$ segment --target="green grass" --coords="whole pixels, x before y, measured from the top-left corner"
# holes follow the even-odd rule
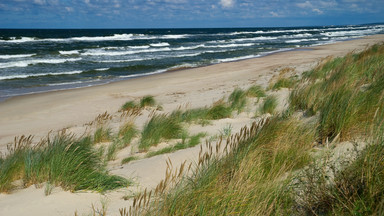
[[[317,68],[305,73],[290,95],[288,114],[292,114],[297,111],[304,111],[305,116],[316,115],[311,118],[302,118],[299,112],[294,115],[277,115],[268,121],[263,127],[256,130],[243,132],[230,142],[231,150],[222,157],[215,157],[208,153],[200,156],[198,164],[192,175],[170,183],[174,187],[168,188],[163,183],[156,188],[157,196],[149,205],[133,209],[145,215],[381,215],[384,211],[384,101],[384,44],[379,44],[357,54],[351,53],[344,57],[333,59],[329,58],[320,63]],[[356,149],[357,155],[355,160],[349,157],[344,161],[340,159],[330,160],[329,154],[321,155],[314,154],[314,146],[320,147],[326,140],[333,141],[338,136],[340,140],[361,141],[368,143],[363,151]],[[275,113],[276,98],[270,96],[265,98],[260,113]],[[323,151],[332,151],[331,147]],[[334,141],[332,145],[338,145]]]
[[[215,103],[209,109],[206,115],[206,118],[210,120],[215,120],[220,119],[227,118],[231,117],[232,111],[231,107],[228,107],[223,101],[219,101]]]
[[[282,88],[290,88],[294,87],[294,86],[296,82],[297,81],[293,78],[283,78],[285,77],[278,79],[274,85],[272,86],[272,90],[280,90]]]
[[[313,128],[303,126],[299,122],[292,120],[283,121],[274,119],[252,138],[243,142],[227,156],[223,158],[212,158],[204,165],[199,166],[197,171],[187,180],[162,196],[161,202],[154,202],[150,208],[149,215],[268,215],[274,214],[279,215],[290,214],[290,210],[284,209],[285,203],[290,202],[290,197],[286,189],[287,184],[284,179],[291,179],[285,175],[286,172],[296,170],[303,167],[312,161],[307,151],[310,147],[315,135]],[[278,139],[269,139],[274,136]]]
[[[162,140],[166,140],[180,137],[184,129],[179,119],[172,115],[168,116],[163,114],[161,115],[154,115],[144,126],[139,146],[139,150],[148,150],[152,146],[156,145]]]
[[[138,135],[138,131],[135,126],[133,122],[128,122],[123,125],[120,128],[118,135],[108,147],[105,157],[106,161],[114,160],[116,157],[117,152],[126,147],[130,145],[132,139]]]
[[[122,138],[123,146],[124,147],[128,146],[131,142],[133,138],[137,136],[138,132],[137,128],[136,127],[133,122],[127,122],[121,127],[120,128],[118,135]]]
[[[329,59],[321,64],[316,68],[306,73],[303,80],[299,83],[299,87],[294,90],[290,96],[290,109],[295,110],[302,110],[310,115],[319,114],[320,120],[319,130],[322,142],[328,138],[332,140],[338,135],[342,140],[362,135],[365,133],[365,129],[371,124],[377,110],[383,108],[383,104],[382,99],[384,79],[382,62],[384,62],[384,45],[377,45],[359,54],[349,54],[343,58]]]
[[[78,140],[69,135],[64,134],[60,134],[52,138],[42,141],[38,147],[22,146],[17,147],[8,155],[4,158],[0,168],[0,192],[6,192],[12,190],[12,182],[19,179],[23,180],[25,186],[42,183],[48,181],[52,184],[71,191],[84,190],[104,191],[126,186],[130,183],[127,180],[118,176],[109,175],[103,166],[101,158],[96,153],[92,147],[91,137],[86,137]]]
[[[254,85],[250,87],[246,92],[246,96],[251,97],[255,97],[259,98],[267,96],[266,95],[266,94],[264,90],[261,86],[257,85]]]
[[[269,114],[274,114],[277,106],[277,98],[275,96],[269,95],[271,96],[267,96],[264,101],[259,110],[260,113],[262,114],[271,113]]]
[[[134,156],[131,156],[124,158],[121,163],[122,165],[125,164],[130,163],[130,162],[138,159],[138,157]]]
[[[220,130],[219,129],[220,135],[221,136],[227,138],[231,136],[233,127],[231,124],[227,124],[227,125]]]
[[[242,89],[238,88],[236,88],[230,95],[228,99],[228,101],[232,110],[237,110],[238,114],[239,113],[243,110],[246,105],[247,101],[246,98],[246,94]]]
[[[206,134],[204,133],[199,133],[199,134],[192,136],[188,138],[184,138],[182,142],[180,142],[173,146],[166,147],[157,151],[147,153],[146,157],[152,157],[158,155],[175,152],[175,151],[179,150],[193,147],[199,144],[202,137],[206,136]]]
[[[133,101],[130,101],[126,102],[126,103],[122,105],[121,110],[128,110],[136,108],[138,105]]]
[[[111,129],[110,128],[106,128],[102,126],[100,127],[98,127],[94,134],[93,138],[93,142],[96,143],[107,142],[111,141],[112,137],[111,133]]]
[[[140,107],[151,107],[155,106],[156,102],[153,96],[149,95],[147,95],[140,99]]]
[[[221,100],[216,102],[210,107],[199,108],[191,109],[185,111],[177,110],[170,114],[171,118],[175,118],[182,122],[193,123],[200,123],[203,125],[208,124],[210,119],[211,120],[216,120],[231,117],[232,111],[231,107],[230,107],[225,103]]]
[[[303,215],[307,214],[320,215],[381,215],[384,209],[382,198],[384,194],[384,144],[381,133],[380,140],[375,141],[366,147],[363,151],[359,152],[356,160],[352,161],[346,161],[341,169],[335,169],[335,164],[328,164],[329,167],[333,167],[329,173],[324,172],[324,168],[317,166],[312,166],[305,172],[303,178],[307,180],[300,183],[300,190],[303,191],[301,198],[294,203],[298,208],[297,214]],[[332,184],[328,184],[330,173],[335,176]]]
[[[190,109],[185,111],[177,110],[175,111],[170,115],[176,118],[180,119],[180,121],[190,123],[195,122],[198,120],[205,119],[209,110],[209,108],[197,108],[193,109]]]

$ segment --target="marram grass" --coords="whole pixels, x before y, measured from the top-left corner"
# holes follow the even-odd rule
[[[383,109],[384,59],[384,45],[376,45],[358,54],[349,54],[342,58],[331,59],[327,59],[316,68],[304,74],[304,77],[296,89],[294,89],[290,96],[290,108],[293,110],[302,110],[311,115],[318,114],[320,118],[319,131],[322,140],[339,137],[343,140],[358,136],[364,135],[366,129],[372,122],[378,110]]]
[[[141,133],[141,138],[139,146],[139,150],[148,150],[152,146],[156,145],[162,140],[166,140],[180,137],[184,129],[179,119],[174,116],[170,115],[160,114],[162,115],[155,115],[145,124],[143,129]]]
[[[168,187],[168,183],[176,176],[168,172],[165,178],[154,191],[142,193],[134,199],[134,207],[128,211],[123,208],[120,213],[125,216],[138,214],[145,215],[382,215],[384,211],[383,197],[384,193],[383,121],[384,115],[383,99],[384,79],[384,45],[380,44],[372,47],[358,54],[350,54],[343,58],[327,59],[316,68],[306,73],[291,94],[289,112],[304,111],[304,116],[316,116],[313,118],[300,120],[294,115],[276,116],[254,132],[243,131],[238,135],[229,137],[232,148],[222,157],[215,157],[210,152],[200,155],[199,163],[191,175]],[[368,143],[365,150],[358,152],[355,160],[350,160],[335,170],[332,165],[327,167],[319,166],[318,157],[312,158],[313,146],[325,144],[321,141],[338,137],[344,140],[358,137]],[[232,145],[232,140],[238,140],[237,145]],[[333,172],[334,179],[329,177],[329,172]],[[304,177],[302,174],[304,170],[309,170]],[[328,155],[322,160],[329,161]],[[154,193],[157,198],[150,198]]]
[[[266,95],[265,91],[261,86],[257,85],[254,85],[250,87],[246,92],[246,96],[251,97],[255,97],[259,98],[267,96]]]
[[[91,139],[87,137],[80,139],[76,139],[70,135],[61,133],[42,141],[37,147],[31,147],[28,140],[22,137],[16,141],[21,144],[15,145],[7,156],[1,160],[3,160],[0,167],[0,191],[4,192],[12,190],[12,182],[19,179],[23,180],[24,186],[42,183],[48,181],[55,185],[71,191],[82,190],[86,190],[105,191],[129,185],[129,181],[121,177],[108,174],[103,165],[102,161],[93,149]]]

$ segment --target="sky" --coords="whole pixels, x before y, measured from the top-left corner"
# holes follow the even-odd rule
[[[384,22],[384,0],[0,0],[0,28],[204,28],[227,27],[279,27],[359,24]]]

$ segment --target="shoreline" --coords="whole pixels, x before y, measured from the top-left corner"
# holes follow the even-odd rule
[[[349,52],[363,49],[375,43],[384,41],[384,35],[378,34],[357,39],[316,46],[304,50],[300,49],[273,53],[266,56],[193,68],[172,71],[113,82],[107,84],[71,89],[60,90],[26,95],[16,96],[0,102],[0,151],[4,149],[6,143],[12,142],[15,136],[34,134],[37,139],[43,137],[50,131],[55,131],[65,128],[76,127],[92,120],[99,114],[104,112],[113,113],[117,111],[124,102],[149,94],[159,97],[159,101],[166,106],[175,107],[183,103],[204,106],[210,104],[221,97],[195,98],[191,100],[175,100],[170,95],[176,92],[183,92],[200,95],[200,93],[220,88],[232,90],[236,86],[244,87],[255,83],[266,87],[270,79],[279,67],[301,67],[306,64],[303,68],[298,68],[299,72],[306,69],[328,55],[339,56]]]
[[[176,72],[183,70],[187,70],[215,65],[225,63],[229,63],[236,62],[253,59],[261,58],[279,53],[289,52],[296,51],[309,51],[316,47],[321,46],[333,44],[341,42],[363,39],[364,37],[354,38],[336,41],[331,41],[326,43],[320,44],[316,44],[302,47],[290,48],[282,48],[277,50],[261,53],[263,54],[258,54],[253,57],[242,56],[234,58],[235,60],[213,63],[202,65],[187,67],[180,65],[180,67],[172,67],[165,69],[161,69],[143,74],[139,74],[127,75],[132,77],[123,76],[114,78],[109,80],[101,81],[103,80],[89,82],[94,84],[87,85],[84,83],[80,83],[79,87],[74,84],[63,84],[63,86],[67,85],[68,87],[59,88],[55,88],[51,86],[47,86],[37,87],[38,88],[46,88],[46,90],[27,92],[8,96],[0,97],[0,104],[12,98],[37,94],[42,94],[52,92],[71,90],[76,89],[87,88],[91,87],[98,86],[108,85],[112,83],[125,81],[150,76],[161,74],[165,73]]]

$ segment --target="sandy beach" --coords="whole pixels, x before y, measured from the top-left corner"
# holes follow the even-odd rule
[[[153,95],[158,103],[163,107],[162,113],[169,113],[181,106],[192,108],[208,106],[221,98],[226,97],[237,87],[245,89],[255,84],[267,88],[271,80],[279,74],[280,69],[288,67],[295,68],[291,75],[299,75],[315,66],[319,61],[328,56],[342,56],[350,52],[360,51],[371,45],[384,42],[384,35],[372,35],[364,38],[284,52],[277,53],[262,57],[235,62],[224,63],[196,68],[169,72],[97,86],[14,97],[0,103],[0,151],[6,151],[6,145],[12,142],[15,136],[28,135],[33,135],[35,143],[45,137],[50,131],[54,132],[65,128],[79,136],[87,132],[86,124],[94,120],[97,115],[106,112],[114,116],[109,126],[116,131],[120,124],[118,111],[122,104],[130,100],[136,100],[146,95]],[[200,146],[171,153],[140,160],[120,166],[121,159],[135,151],[130,147],[119,152],[117,158],[107,166],[111,173],[134,179],[134,186],[102,194],[87,192],[71,193],[56,187],[50,196],[44,196],[44,189],[33,186],[15,191],[10,194],[0,194],[0,215],[73,215],[76,210],[80,215],[90,211],[92,204],[99,207],[104,201],[112,215],[117,215],[120,208],[129,206],[131,201],[125,201],[122,197],[146,188],[153,188],[164,176],[166,165],[165,161],[169,158],[175,164],[179,164],[185,160],[192,162],[197,158]],[[227,124],[233,125],[233,132],[238,132],[240,128],[253,122],[253,111],[247,110],[231,118],[218,120],[205,127],[193,125],[188,129],[190,133],[206,132],[212,136]],[[289,92],[286,88],[276,92],[268,92],[279,97],[280,109],[283,109]],[[145,110],[143,115],[135,119],[135,124],[140,130],[147,120],[151,110]],[[161,143],[157,148],[168,145]]]

